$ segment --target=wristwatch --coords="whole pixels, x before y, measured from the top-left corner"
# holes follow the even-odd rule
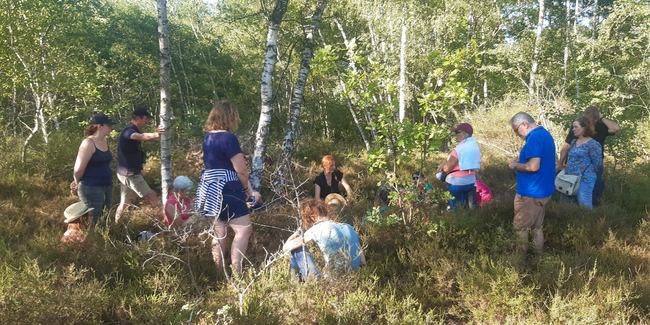
[[[516,170],[517,170],[518,162],[514,164],[513,169]]]

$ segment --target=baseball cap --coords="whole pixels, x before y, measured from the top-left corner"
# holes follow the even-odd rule
[[[133,111],[132,115],[137,116],[147,116],[150,118],[154,117],[153,116],[146,108],[142,107],[138,107]]]
[[[451,132],[462,131],[466,133],[471,136],[473,134],[473,130],[472,126],[468,123],[461,123],[455,128],[451,130]]]
[[[118,122],[111,121],[109,117],[103,113],[99,113],[95,115],[90,119],[90,124],[101,124],[116,125],[117,123]]]

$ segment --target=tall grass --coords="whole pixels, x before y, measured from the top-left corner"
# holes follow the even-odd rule
[[[152,243],[136,243],[131,240],[142,230],[149,230],[161,221],[159,213],[146,206],[129,211],[123,224],[89,232],[86,244],[62,246],[60,238],[65,229],[61,215],[66,206],[78,200],[68,189],[69,179],[53,177],[43,166],[27,172],[4,173],[0,179],[0,317],[7,324],[81,324],[104,323],[131,324],[176,324],[192,322],[196,324],[309,324],[615,324],[648,323],[650,306],[650,223],[645,195],[650,189],[647,164],[623,170],[607,166],[607,186],[601,206],[591,211],[554,199],[548,204],[544,230],[546,237],[545,253],[539,261],[521,268],[515,250],[518,239],[512,226],[515,174],[505,166],[509,158],[499,148],[485,149],[484,167],[479,177],[496,193],[493,202],[476,211],[454,215],[437,208],[420,208],[409,228],[401,222],[390,226],[365,224],[360,221],[372,202],[379,174],[367,175],[363,155],[347,155],[338,144],[324,142],[317,148],[297,152],[298,163],[309,168],[294,171],[296,181],[314,178],[323,154],[334,154],[357,195],[353,207],[342,214],[340,219],[352,224],[359,233],[369,265],[342,277],[299,283],[290,273],[287,256],[264,269],[269,252],[275,252],[296,226],[292,207],[264,191],[270,209],[253,213],[254,233],[250,241],[248,271],[236,282],[248,286],[244,294],[213,267],[207,236],[194,235],[184,239],[171,232],[160,233]],[[62,140],[59,151],[52,151],[58,169],[71,174],[70,159],[74,159],[78,140]],[[174,173],[196,177],[202,165],[194,158],[176,153]],[[435,167],[447,157],[440,155],[427,160],[424,172],[433,176]],[[485,141],[492,139],[488,127],[504,121],[496,120],[475,128]],[[157,163],[152,161],[144,176],[152,184],[157,177]],[[408,177],[418,166],[404,165],[396,170],[401,177]],[[313,185],[308,180],[301,189],[308,194]],[[493,118],[508,116],[511,112],[494,113]],[[391,211],[399,214],[405,212],[394,206]],[[444,185],[430,177],[436,188]],[[188,141],[176,150],[184,152]],[[9,148],[0,155],[11,155]]]

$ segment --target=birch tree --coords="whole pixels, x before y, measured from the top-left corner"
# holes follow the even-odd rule
[[[261,109],[258,127],[256,135],[255,146],[252,165],[251,169],[250,180],[254,191],[260,191],[263,176],[264,160],[271,122],[273,109],[273,90],[272,85],[274,68],[277,62],[278,43],[278,33],[283,17],[287,10],[289,0],[276,0],[274,8],[272,13],[269,17],[267,25],[267,36],[266,53],[261,81]]]
[[[170,74],[171,60],[169,38],[167,27],[168,23],[167,14],[167,4],[166,0],[157,0],[156,3],[158,18],[158,34],[160,53],[160,121],[165,131],[162,135],[161,140],[161,169],[162,191],[162,200],[164,208],[172,183],[171,127],[172,110],[170,103],[171,88],[170,81]]]
[[[407,27],[405,21],[402,21],[401,45],[400,48],[400,79],[399,84],[400,88],[399,105],[399,120],[401,124],[405,117],[406,105],[406,47]]]
[[[540,44],[543,28],[544,23],[545,5],[545,0],[538,0],[539,5],[539,9],[538,20],[536,31],[536,38],[533,58],[532,59],[532,67],[530,75],[529,88],[529,93],[532,97],[534,91],[539,62]]]
[[[285,177],[291,166],[291,162],[292,156],[295,150],[295,144],[299,127],[301,109],[305,87],[310,70],[310,62],[313,56],[314,50],[314,34],[319,26],[322,18],[323,13],[327,5],[328,0],[318,0],[312,16],[312,22],[305,38],[300,67],[294,88],[291,97],[288,122],[285,127],[282,149],[282,155],[279,161],[275,184],[277,192],[284,183]]]

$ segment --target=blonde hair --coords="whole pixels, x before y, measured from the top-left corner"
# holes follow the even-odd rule
[[[206,122],[206,131],[211,132],[209,131],[225,130],[231,132],[237,130],[238,126],[241,121],[237,109],[234,105],[227,101],[220,101],[213,107],[210,113]]]

